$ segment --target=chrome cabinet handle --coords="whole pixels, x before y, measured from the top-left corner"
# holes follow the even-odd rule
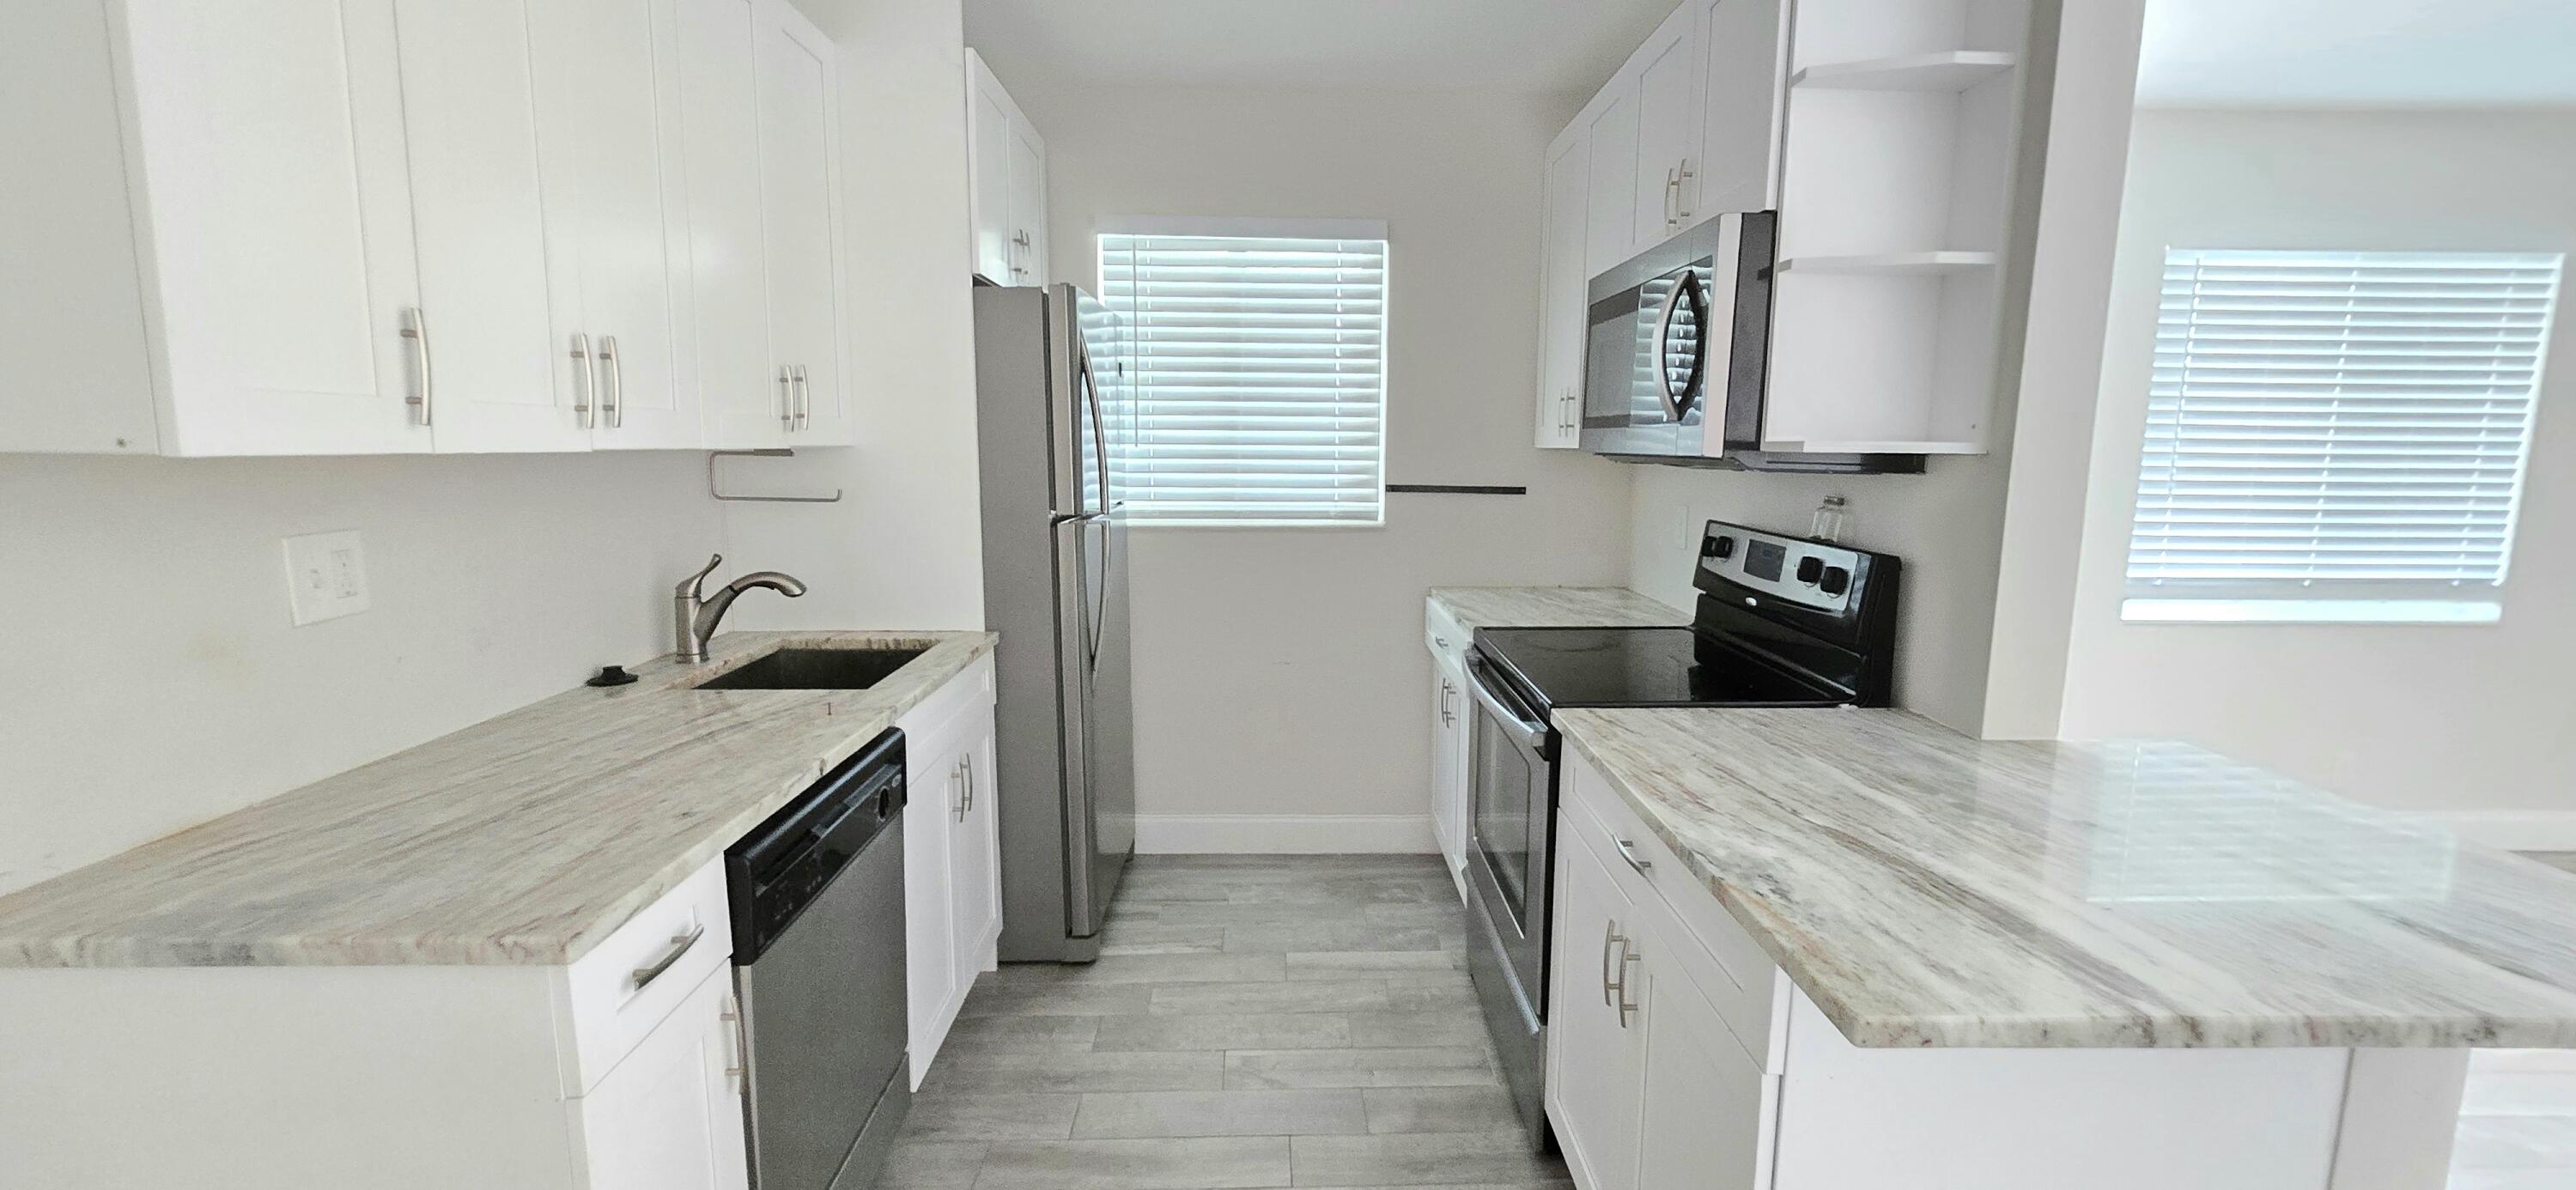
[[[1641,875],[1648,875],[1652,866],[1651,861],[1640,858],[1633,843],[1628,839],[1614,837],[1614,843],[1618,852],[1631,868]]]
[[[1615,1007],[1613,978],[1617,968],[1614,962],[1614,952],[1626,942],[1617,932],[1615,920],[1606,922],[1601,964],[1602,970],[1602,987],[1605,1006]]]
[[[797,417],[793,428],[799,431],[810,429],[811,419],[811,397],[808,371],[804,364],[791,365]]]
[[[579,364],[579,378],[576,390],[576,403],[574,407],[580,428],[594,428],[593,402],[596,392],[596,372],[590,347],[589,336],[585,333],[574,333],[570,356]]]
[[[1679,178],[1677,169],[1668,169],[1663,199],[1665,223],[1668,230],[1679,222],[1675,213],[1678,201]]]
[[[1691,217],[1692,210],[1687,201],[1689,183],[1696,177],[1688,157],[1683,157],[1679,163],[1674,188],[1674,203],[1677,213],[1676,224]]]
[[[632,970],[633,990],[639,992],[671,968],[704,936],[704,925],[693,925],[689,930],[675,936],[666,952],[648,964]]]
[[[962,761],[965,777],[964,804],[966,813],[971,813],[977,790],[978,784],[973,754],[969,754]]]
[[[606,366],[608,383],[606,392],[601,401],[601,412],[609,429],[622,427],[622,369],[614,335],[602,336],[599,344],[598,357]]]
[[[736,1095],[744,1092],[747,1072],[743,1019],[738,1000],[729,993],[725,998],[721,1018],[727,1025],[728,1062],[726,1072],[730,1087]]]
[[[781,422],[784,430],[794,429],[794,398],[791,368],[782,364],[778,371],[779,401]]]
[[[962,758],[952,762],[950,774],[951,812],[952,820],[962,822],[965,816],[964,787],[964,762]]]
[[[406,398],[406,404],[417,411],[417,425],[430,426],[433,421],[433,387],[432,364],[424,311],[419,307],[405,307],[403,314],[404,324],[399,332],[402,338],[410,341],[415,363],[417,387],[414,393]]]
[[[1616,984],[1617,998],[1613,1005],[1617,1011],[1620,1027],[1625,1030],[1629,1025],[1631,1016],[1639,1010],[1641,1006],[1629,998],[1630,986],[1628,964],[1642,964],[1642,954],[1631,946],[1627,939],[1622,939],[1621,951],[1620,974]]]

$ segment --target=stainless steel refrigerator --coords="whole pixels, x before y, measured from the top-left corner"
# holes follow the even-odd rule
[[[1073,285],[1045,287],[978,287],[974,292],[986,618],[1001,639],[997,653],[1000,828],[1004,921],[999,957],[1007,961],[1089,961],[1097,957],[1108,907],[1134,848],[1134,776],[1126,529],[1118,492],[1135,420],[1125,381],[1130,342],[1123,320]]]

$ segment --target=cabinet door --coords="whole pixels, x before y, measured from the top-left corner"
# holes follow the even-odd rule
[[[393,0],[228,0],[224,3],[119,5],[127,41],[141,204],[157,252],[146,264],[151,329],[160,342],[166,454],[332,454],[426,451],[432,440],[407,401],[416,383],[410,342],[401,336],[407,309],[419,304],[410,180],[403,124],[401,63]]]
[[[939,740],[915,736],[908,758],[909,803],[904,816],[905,904],[907,923],[908,1027],[912,1084],[917,1088],[930,1065],[949,1018],[947,1007],[960,996],[954,942],[952,834],[962,785],[959,752]]]
[[[1587,321],[1586,214],[1588,194],[1589,142],[1584,136],[1569,136],[1548,161],[1544,182],[1540,379],[1537,397],[1536,444],[1543,449],[1579,447],[1582,364]]]
[[[1588,278],[1629,259],[1637,242],[1637,180],[1639,171],[1637,104],[1632,90],[1606,95],[1590,122],[1584,139],[1588,142],[1585,274]]]
[[[772,18],[764,22],[760,56],[760,155],[765,194],[772,370],[788,370],[793,416],[786,435],[789,444],[832,445],[851,441],[844,381],[839,273],[835,64],[833,45],[782,0],[760,0]]]
[[[1701,65],[1696,49],[1697,14],[1686,7],[1677,10],[1639,51],[1637,175],[1634,215],[1638,246],[1659,242],[1686,224],[1700,149],[1701,106],[1697,79]]]
[[[420,267],[421,326],[435,379],[429,418],[438,452],[577,451],[589,449],[589,436],[572,407],[579,402],[575,372],[557,349],[558,300],[572,304],[578,295],[572,255],[549,252],[549,236],[570,233],[560,209],[549,224],[548,189],[562,183],[542,149],[527,0],[401,0],[403,96]]]
[[[974,272],[999,285],[1012,283],[1010,157],[1013,138],[1010,104],[981,58],[970,52],[968,58],[970,181],[970,218],[972,227]]]
[[[974,712],[970,729],[957,754],[960,779],[950,841],[955,984],[959,996],[969,992],[990,961],[1000,928],[1000,911],[997,768],[993,712],[989,707]]]
[[[1459,825],[1453,816],[1450,792],[1459,777],[1454,739],[1458,732],[1457,722],[1456,687],[1449,675],[1447,666],[1435,654],[1431,695],[1432,729],[1430,735],[1430,778],[1429,803],[1432,828],[1439,848],[1454,870]]]
[[[578,255],[580,301],[575,333],[586,335],[593,357],[587,370],[594,446],[603,449],[679,448],[698,445],[701,433],[692,354],[680,346],[693,338],[682,147],[676,0],[551,0],[537,7],[540,32],[534,41],[555,82],[551,132],[568,157],[568,247]]]
[[[1645,1187],[1691,1186],[1711,1190],[1748,1190],[1767,1185],[1775,1083],[1728,1030],[1718,1009],[1681,968],[1654,953],[1642,965],[1645,1034],[1640,1049],[1642,1099],[1638,1141],[1638,1185]],[[1678,925],[1658,929],[1652,921],[1645,932],[1651,937],[1678,937]]]
[[[749,1182],[739,1034],[735,1026],[730,965],[713,972],[579,1103],[589,1187],[593,1190],[745,1190]]]
[[[687,271],[695,334],[686,347],[693,357],[706,446],[736,449],[777,446],[785,438],[786,388],[776,380],[771,344],[769,249],[765,241],[763,163],[768,120],[761,106],[768,80],[760,74],[765,30],[760,0],[678,0],[682,105],[681,127],[686,173],[689,256]]]
[[[1660,1189],[1689,1182],[1639,1183],[1637,1165],[1640,1112],[1641,1039],[1646,1026],[1637,971],[1644,959],[1643,922],[1570,816],[1559,814],[1554,914],[1556,924],[1549,1000],[1547,1105],[1567,1159],[1585,1190],[1634,1190],[1642,1184]]]
[[[1011,262],[1009,284],[1042,285],[1047,284],[1046,248],[1045,152],[1042,139],[1024,117],[1012,121],[1009,154],[1012,229],[1009,248]]]
[[[1786,69],[1787,27],[1782,0],[1704,0],[1702,28],[1703,122],[1697,197],[1692,200],[1693,215],[1702,218],[1719,212],[1776,209],[1779,205],[1777,171],[1781,101]]]

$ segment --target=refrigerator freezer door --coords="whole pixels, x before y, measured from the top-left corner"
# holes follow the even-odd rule
[[[1057,524],[1059,595],[1059,657],[1066,820],[1066,930],[1075,937],[1097,936],[1134,844],[1134,782],[1125,524],[1113,514],[1078,518]]]

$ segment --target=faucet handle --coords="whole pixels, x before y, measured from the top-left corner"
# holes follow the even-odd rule
[[[718,553],[712,555],[705,567],[675,586],[675,593],[681,597],[694,598],[702,596],[704,580],[722,564],[722,554]]]

